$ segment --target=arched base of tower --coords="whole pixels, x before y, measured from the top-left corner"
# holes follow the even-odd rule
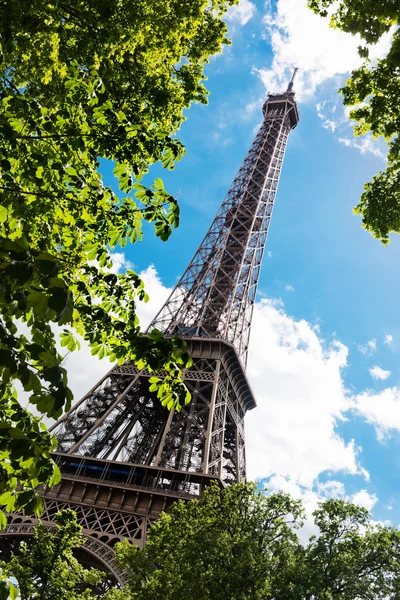
[[[114,586],[123,584],[126,580],[125,574],[115,564],[113,551],[107,546],[83,530],[82,533],[85,540],[83,545],[74,552],[75,556],[82,565],[87,568],[93,568],[102,571],[106,574],[103,582],[97,586],[95,591],[100,592],[104,592],[108,589]],[[0,561],[8,562],[13,554],[18,556],[21,541],[29,544],[32,541],[34,529],[39,522],[51,531],[55,529],[55,523],[42,519],[38,519],[31,517],[26,517],[22,514],[10,514],[8,517],[8,524],[6,528],[0,532]]]

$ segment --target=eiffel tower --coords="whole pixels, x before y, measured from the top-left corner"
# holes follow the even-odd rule
[[[186,340],[194,365],[184,372],[184,380],[191,393],[191,402],[179,412],[166,410],[149,389],[148,378],[154,375],[129,363],[113,367],[52,429],[59,442],[54,457],[62,472],[62,481],[58,486],[41,491],[46,507],[41,521],[51,526],[58,511],[68,507],[76,511],[85,537],[85,562],[110,572],[113,579],[121,583],[125,578],[113,561],[113,545],[125,538],[140,546],[144,544],[148,525],[177,499],[199,498],[210,481],[215,480],[222,486],[246,480],[244,417],[256,404],[245,374],[252,317],[261,265],[289,133],[298,124],[299,116],[293,88],[295,71],[287,89],[283,94],[269,94],[263,106],[263,121],[247,154],[211,226],[182,277],[149,328],[159,328],[167,337],[178,334]],[[12,514],[9,525],[2,535],[9,537],[28,536],[37,520]]]

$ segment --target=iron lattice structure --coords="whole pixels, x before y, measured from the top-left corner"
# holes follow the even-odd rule
[[[76,510],[88,543],[88,552],[93,554],[122,582],[122,576],[113,564],[111,549],[115,542],[126,538],[139,545],[144,543],[148,523],[176,499],[199,497],[212,478],[224,486],[245,479],[244,415],[256,405],[245,375],[252,316],[261,264],[289,133],[297,125],[299,117],[294,95],[293,78],[284,94],[269,95],[263,107],[263,122],[210,228],[184,274],[150,327],[161,329],[167,336],[178,334],[187,339],[189,351],[193,358],[193,366],[184,372],[184,380],[191,393],[192,401],[178,413],[163,408],[154,394],[149,391],[148,378],[153,375],[130,364],[115,367],[79,402],[55,424],[53,431],[59,442],[56,457],[63,476],[61,484],[54,489],[44,490],[45,520],[51,523],[56,509],[67,506]],[[25,534],[33,519],[14,521],[3,535]]]
[[[289,133],[298,124],[299,116],[292,89],[293,78],[287,92],[279,95],[270,95],[263,107],[264,118],[259,130],[210,228],[188,267],[167,301],[151,325],[170,335],[177,333],[183,337],[219,338],[233,344],[244,367],[246,366],[252,316],[261,264]]]

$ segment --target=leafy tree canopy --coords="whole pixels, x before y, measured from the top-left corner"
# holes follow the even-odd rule
[[[400,533],[397,529],[370,524],[367,510],[339,500],[329,500],[320,504],[314,515],[314,520],[319,529],[319,535],[311,538],[307,544],[301,543],[297,533],[303,514],[301,502],[283,493],[266,495],[253,484],[240,483],[221,490],[215,485],[208,487],[200,501],[178,502],[150,528],[148,542],[142,551],[126,542],[116,546],[117,559],[130,577],[126,589],[107,592],[106,600],[193,600],[320,600],[361,600],[398,599],[399,590]]]
[[[179,209],[176,199],[164,189],[163,182],[157,178],[149,189],[139,182],[150,165],[159,161],[170,170],[185,152],[182,143],[173,135],[184,119],[183,112],[193,101],[207,103],[207,92],[203,83],[205,62],[228,42],[223,14],[235,0],[80,0],[72,2],[65,0],[5,0],[0,7],[0,369],[2,380],[0,387],[0,501],[9,511],[22,508],[40,513],[41,505],[33,490],[39,484],[55,484],[60,478],[50,458],[52,441],[44,426],[19,404],[13,384],[18,380],[39,414],[55,419],[71,406],[72,396],[67,384],[67,374],[56,344],[59,336],[65,352],[77,349],[80,335],[89,343],[93,354],[120,362],[130,359],[154,372],[164,368],[166,379],[153,378],[153,389],[166,407],[179,409],[190,397],[180,378],[181,367],[191,365],[183,343],[179,339],[165,340],[156,329],[147,338],[140,333],[135,302],[147,299],[142,282],[134,270],[118,276],[112,273],[111,249],[141,240],[143,220],[153,223],[156,235],[165,241],[179,222]],[[100,170],[100,160],[113,161],[120,194],[104,183]],[[55,334],[54,325],[62,328],[61,336]],[[22,487],[16,492],[17,477]]]
[[[29,544],[22,542],[20,546],[20,552],[12,557],[10,562],[2,564],[3,573],[17,582],[18,597],[22,600],[83,600],[93,598],[92,590],[94,585],[98,584],[104,579],[104,574],[94,569],[85,569],[74,556],[73,551],[84,543],[84,539],[81,533],[81,527],[77,522],[75,513],[71,510],[64,510],[56,515],[56,530],[54,534],[41,524],[37,525],[34,530],[33,540]],[[8,600],[7,586],[4,581],[0,591],[0,600]]]
[[[382,137],[389,145],[386,170],[379,173],[370,182],[366,183],[359,203],[354,211],[361,215],[363,226],[385,244],[389,243],[389,234],[393,232],[400,233],[400,142],[398,134],[400,127],[400,28],[400,12],[397,0],[384,0],[377,2],[372,0],[331,0],[309,0],[308,4],[316,13],[326,17],[332,10],[331,25],[353,34],[359,34],[367,44],[373,44],[379,41],[383,35],[393,28],[393,34],[389,51],[386,57],[373,63],[368,57],[368,47],[359,47],[359,54],[365,58],[364,64],[354,71],[342,91],[345,105],[353,108],[350,113],[350,118],[356,120],[355,134],[359,135],[371,132],[374,137]]]

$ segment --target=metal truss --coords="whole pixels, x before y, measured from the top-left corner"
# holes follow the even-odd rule
[[[113,368],[99,384],[54,427],[53,432],[59,441],[58,452],[139,465],[146,465],[187,472],[195,472],[218,477],[226,483],[231,483],[245,479],[244,438],[244,416],[247,409],[256,406],[234,348],[229,344],[216,340],[192,339],[188,349],[194,359],[193,366],[184,373],[184,378],[192,397],[191,402],[179,412],[169,411],[161,406],[154,394],[149,391],[148,379],[152,374],[128,364]],[[176,483],[174,488],[169,485],[170,491],[189,493],[188,482],[182,481]]]
[[[178,334],[183,337],[221,338],[233,344],[244,367],[246,366],[251,322],[261,264],[289,133],[298,123],[298,114],[294,94],[289,86],[288,91],[280,95],[270,95],[263,108],[264,120],[210,228],[188,267],[167,301],[148,329],[157,328],[168,335]]]

